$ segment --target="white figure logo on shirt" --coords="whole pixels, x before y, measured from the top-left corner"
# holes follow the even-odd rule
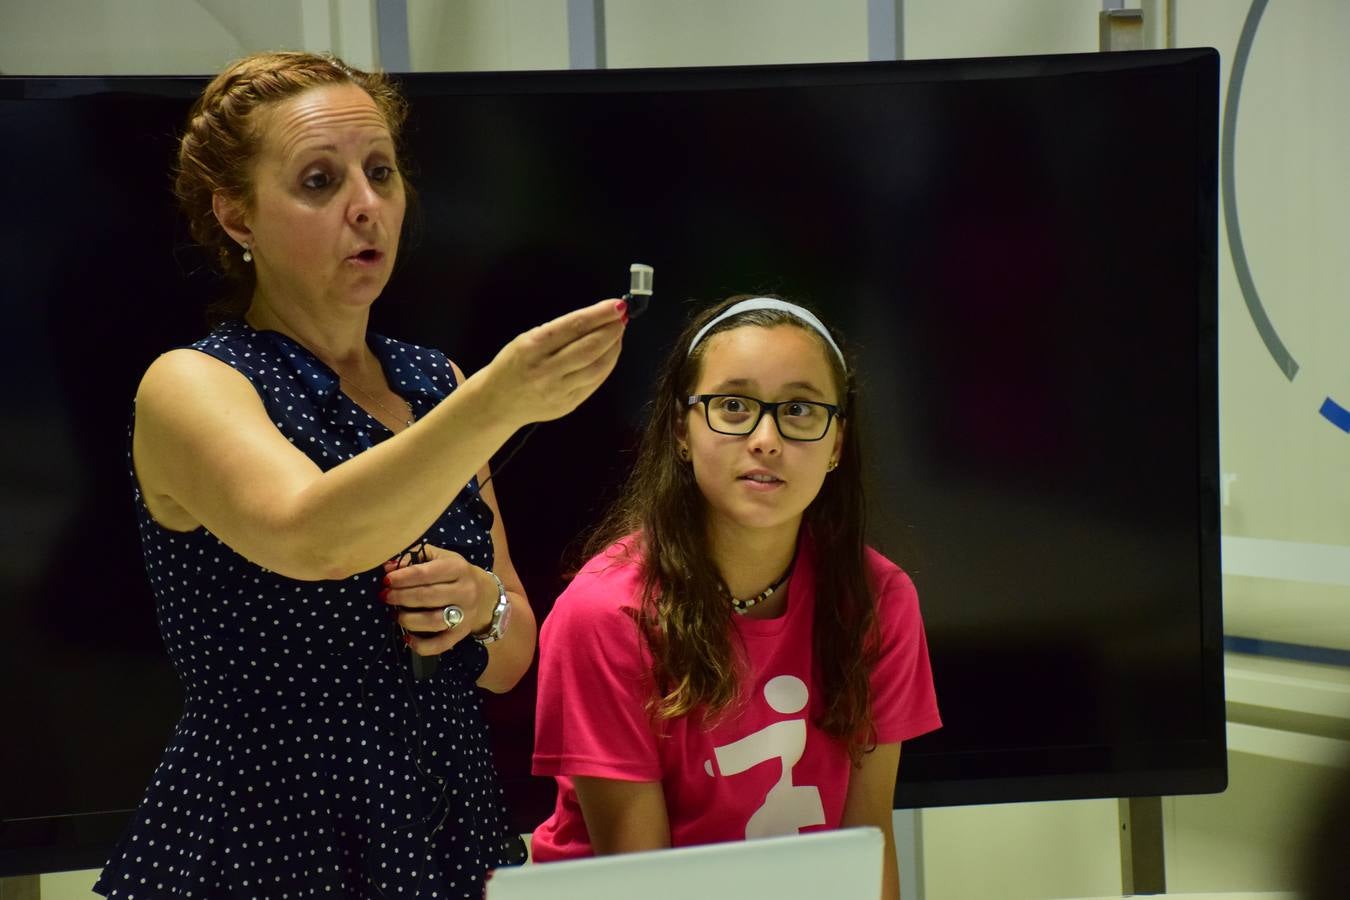
[[[792,784],[792,770],[804,754],[807,736],[807,723],[804,717],[777,722],[727,745],[713,749],[721,775],[739,774],[761,763],[776,759],[781,763],[781,776],[766,795],[763,804],[750,818],[746,825],[745,838],[753,838],[796,833],[803,827],[825,824],[825,819],[819,787]],[[806,709],[810,697],[806,684],[796,676],[782,675],[769,680],[764,686],[763,695],[772,709],[787,716]],[[705,771],[713,775],[711,761],[705,761]]]

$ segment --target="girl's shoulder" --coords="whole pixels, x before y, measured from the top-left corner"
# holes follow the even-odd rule
[[[889,603],[917,604],[917,592],[912,580],[906,571],[897,564],[869,545],[865,550],[865,561],[869,576],[876,589],[879,605]]]
[[[613,627],[613,623],[622,622],[631,628],[633,612],[639,608],[643,572],[641,555],[632,536],[617,542],[591,558],[578,572],[555,602],[550,618],[557,616],[565,618],[572,624],[590,627]]]

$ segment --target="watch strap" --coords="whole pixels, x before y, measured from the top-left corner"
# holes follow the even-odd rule
[[[509,598],[504,584],[498,575],[490,569],[484,569],[495,581],[498,592],[498,599],[493,611],[491,622],[487,631],[473,636],[482,643],[487,644],[500,640],[504,633],[504,621],[509,605]]]

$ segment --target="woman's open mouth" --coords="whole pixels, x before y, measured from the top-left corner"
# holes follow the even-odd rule
[[[378,264],[383,258],[384,254],[376,249],[370,248],[348,257],[346,261],[363,266]]]

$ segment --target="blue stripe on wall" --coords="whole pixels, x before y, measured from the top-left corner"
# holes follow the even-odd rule
[[[1289,643],[1236,636],[1224,636],[1224,647],[1226,651],[1279,658],[1305,662],[1350,667],[1350,650],[1346,650]]]
[[[1319,410],[1321,415],[1337,427],[1344,431],[1350,433],[1350,412],[1327,396]]]

